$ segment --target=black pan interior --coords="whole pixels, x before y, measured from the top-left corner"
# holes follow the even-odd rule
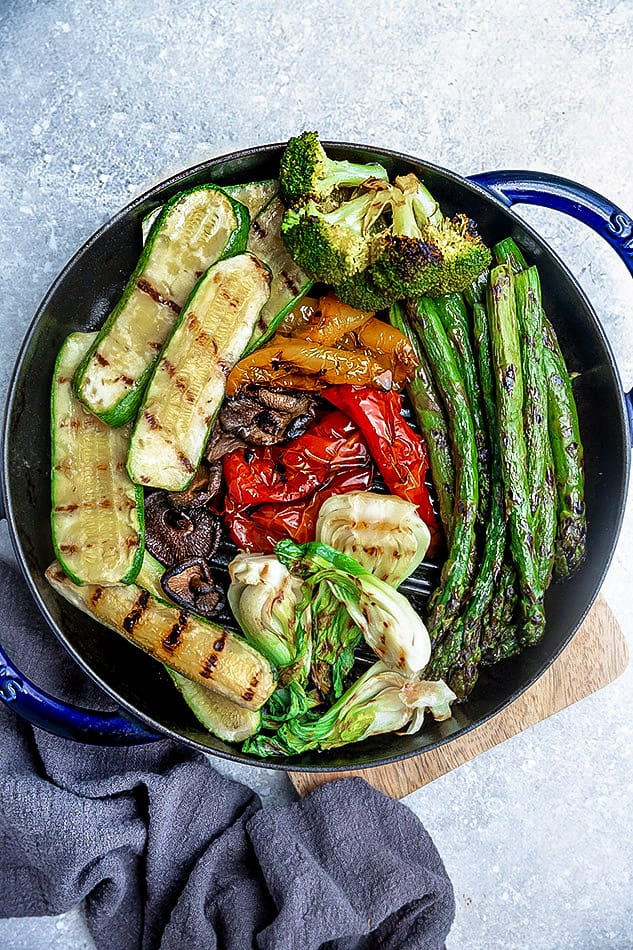
[[[165,733],[212,753],[275,768],[320,769],[349,769],[391,761],[428,749],[482,723],[532,684],[559,653],[583,619],[601,584],[617,539],[624,508],[628,474],[629,444],[619,378],[609,346],[587,301],[571,275],[537,235],[516,216],[482,190],[441,169],[398,154],[361,147],[330,144],[332,157],[363,161],[382,161],[392,174],[413,171],[424,179],[447,213],[465,211],[477,220],[484,239],[491,244],[511,234],[523,249],[529,261],[539,265],[545,308],[557,331],[570,369],[580,374],[575,384],[586,463],[586,493],[588,524],[588,559],[570,581],[553,584],[546,596],[547,630],[541,644],[483,673],[469,702],[455,709],[453,719],[441,724],[428,723],[418,736],[388,735],[325,754],[308,754],[289,761],[267,762],[243,755],[210,735],[198,724],[175,691],[161,666],[125,641],[58,599],[42,575],[53,557],[49,525],[50,500],[49,391],[55,356],[69,331],[98,329],[120,294],[141,250],[141,217],[178,191],[209,180],[230,184],[276,176],[281,147],[271,146],[217,159],[170,179],[124,209],[80,250],[47,294],[25,341],[12,381],[5,420],[4,483],[11,536],[32,590],[52,628],[73,657],[122,706]]]

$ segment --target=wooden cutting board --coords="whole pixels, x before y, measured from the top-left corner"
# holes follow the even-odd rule
[[[510,706],[483,725],[467,734],[440,747],[395,764],[350,772],[315,773],[291,772],[289,777],[300,794],[304,795],[320,784],[355,774],[393,797],[401,798],[538,722],[584,698],[616,679],[628,665],[628,650],[622,631],[604,598],[599,596],[586,619],[564,651],[541,678]]]

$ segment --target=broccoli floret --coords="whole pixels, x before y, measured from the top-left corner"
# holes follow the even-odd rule
[[[336,296],[344,303],[361,310],[370,311],[376,311],[389,308],[398,298],[394,293],[378,288],[369,275],[367,269],[352,276],[348,280],[334,287]]]
[[[280,166],[280,191],[285,204],[292,206],[302,201],[312,198],[321,202],[329,196],[333,190],[339,187],[356,187],[371,178],[388,180],[388,174],[380,164],[359,164],[329,159],[321,145],[317,133],[305,131],[298,136],[290,139],[284,151]]]
[[[425,295],[438,296],[466,289],[490,264],[491,253],[479,236],[473,221],[461,213],[449,220],[443,217],[437,204],[429,193],[412,174],[396,180],[399,186],[394,188],[392,204],[393,222],[391,227],[380,232],[373,240],[369,276],[379,289],[394,293],[395,299]]]
[[[314,201],[309,201],[302,207],[286,211],[281,228],[283,240],[295,262],[312,278],[333,285],[340,284],[368,265],[372,223],[380,213],[381,201],[376,199],[376,191],[369,191],[340,205],[333,211],[326,213],[320,210]]]

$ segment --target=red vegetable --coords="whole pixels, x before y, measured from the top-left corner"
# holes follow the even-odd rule
[[[400,395],[396,391],[383,392],[369,388],[349,385],[337,385],[323,391],[322,396],[349,416],[365,437],[372,456],[390,492],[415,504],[421,517],[430,529],[432,535],[438,532],[439,526],[426,482],[429,465],[426,447],[422,439],[408,424],[401,415],[402,403]]]
[[[270,551],[280,539],[290,537],[300,543],[314,539],[318,511],[326,498],[334,494],[370,488],[373,480],[373,468],[367,444],[356,426],[342,412],[330,412],[314,425],[303,435],[285,444],[262,448],[239,449],[226,455],[222,462],[227,491],[224,513],[226,527],[237,546],[250,551]]]

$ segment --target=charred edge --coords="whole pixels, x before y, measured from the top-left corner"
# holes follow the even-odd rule
[[[167,635],[162,639],[162,645],[167,652],[173,654],[180,645],[183,631],[186,627],[188,619],[188,612],[182,611],[179,616],[178,620],[172,627]]]
[[[123,620],[122,626],[127,633],[132,636],[135,627],[141,619],[146,610],[150,595],[146,590],[141,592],[135,604]]]
[[[139,290],[147,295],[156,302],[167,307],[177,315],[179,315],[181,311],[181,307],[174,301],[169,298],[164,297],[149,281],[144,278],[137,279],[137,286]]]

